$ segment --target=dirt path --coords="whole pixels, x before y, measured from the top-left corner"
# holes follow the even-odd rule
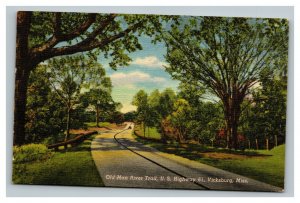
[[[279,192],[283,189],[219,169],[174,155],[160,152],[153,148],[144,145],[136,141],[132,136],[132,124],[128,122],[124,130],[109,130],[98,135],[93,141],[91,147],[92,155],[100,175],[105,185],[111,187],[127,187],[150,188],[202,189],[223,190],[246,191],[266,191]]]

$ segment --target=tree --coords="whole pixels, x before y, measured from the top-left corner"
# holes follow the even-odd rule
[[[136,118],[136,112],[135,111],[131,111],[124,114],[124,120],[127,121],[133,122]]]
[[[139,90],[134,97],[132,103],[133,105],[137,106],[137,121],[141,123],[143,128],[144,134],[145,136],[146,123],[149,119],[148,120],[149,114],[148,115],[149,110],[148,101],[148,97],[147,93],[143,90]]]
[[[159,104],[160,104],[157,109],[157,110],[160,114],[162,118],[166,118],[172,111],[173,113],[174,108],[174,104],[177,98],[175,92],[170,88],[166,88],[161,94],[161,95],[159,99]]]
[[[199,86],[194,84],[190,82],[186,83],[181,82],[179,86],[179,90],[178,97],[187,100],[191,108],[190,119],[191,119],[188,125],[188,133],[190,137],[197,141],[201,141],[202,143],[206,144],[208,139],[212,140],[215,136],[217,131],[221,129],[223,123],[220,119],[220,107],[219,103],[213,103],[204,96],[205,92],[204,87]]]
[[[114,111],[114,102],[111,96],[111,93],[103,90],[101,89],[92,89],[84,95],[86,96],[86,97],[89,103],[93,108],[95,113],[95,116],[96,126],[99,127],[99,122],[100,112]]]
[[[176,95],[174,91],[170,88],[166,88],[163,92],[160,93],[157,89],[152,92],[149,96],[148,102],[150,110],[151,117],[152,117],[149,124],[158,128],[161,134],[161,140],[162,142],[166,142],[166,137],[164,133],[164,129],[163,120],[167,118],[167,116],[171,114],[173,111],[174,102],[176,101]]]
[[[263,19],[231,18],[201,17],[191,17],[193,18],[182,17],[180,23],[174,24],[171,29],[163,33],[167,49],[166,61],[171,64],[165,68],[174,78],[184,82],[192,82],[200,86],[204,86],[213,94],[221,100],[223,109],[227,135],[230,139],[230,147],[238,148],[237,132],[241,110],[241,105],[244,99],[250,92],[249,90],[258,83],[262,72],[267,72],[270,74],[276,70],[282,68],[275,65],[280,64],[284,64],[287,55],[288,31],[288,22],[284,19]]]
[[[114,111],[112,114],[112,120],[118,125],[124,122],[124,117],[123,113],[122,113],[118,111]]]
[[[80,104],[81,91],[83,87],[87,88],[93,83],[93,79],[97,80],[98,77],[100,81],[105,73],[101,65],[81,55],[76,56],[66,56],[49,60],[46,68],[48,79],[51,87],[56,94],[60,101],[66,111],[66,130],[65,141],[69,139],[71,118],[71,114],[74,109]]]
[[[88,52],[89,56],[96,58],[97,55],[101,53],[106,57],[111,57],[110,66],[115,69],[118,65],[127,65],[130,60],[127,53],[135,51],[142,48],[138,41],[138,36],[145,34],[149,36],[155,34],[155,31],[161,29],[161,22],[168,19],[168,17],[149,15],[128,15],[106,14],[97,14],[48,12],[39,12],[19,11],[17,15],[16,60],[15,97],[14,120],[14,145],[20,145],[24,143],[25,137],[24,131],[28,81],[31,72],[42,62],[54,57],[73,54],[81,52]]]
[[[27,91],[28,96],[27,100],[25,134],[25,143],[36,142],[43,142],[46,138],[50,143],[58,140],[59,135],[62,135],[64,113],[62,108],[56,108],[61,105],[54,92],[52,92],[50,86],[44,65],[34,70],[29,78],[29,82]]]
[[[260,133],[262,134],[265,139],[265,149],[271,149],[270,145],[274,146],[274,147],[285,142],[286,113],[286,108],[287,86],[287,77],[279,78],[274,77],[270,77],[263,80],[261,85],[262,85],[261,89],[255,93],[253,97],[254,105],[252,109],[255,113],[258,121],[254,121],[256,122],[261,121],[255,125],[261,125],[260,128],[262,129]]]
[[[186,100],[182,99],[178,99],[174,104],[174,110],[167,118],[167,120],[169,120],[173,128],[177,129],[177,135],[178,133],[177,140],[181,143],[186,140],[188,135],[187,130],[189,129],[187,128],[189,121],[190,123],[190,118],[191,108],[189,104]]]
[[[99,127],[99,121],[100,111],[104,112],[109,111],[113,111],[115,107],[114,102],[111,96],[112,86],[111,81],[109,77],[105,77],[104,73],[102,78],[100,74],[97,80],[96,80],[98,84],[93,84],[94,87],[84,94],[83,99],[84,99],[86,104],[92,106],[94,111],[95,111],[95,116],[96,126]]]

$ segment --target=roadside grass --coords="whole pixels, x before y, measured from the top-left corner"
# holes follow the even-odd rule
[[[269,151],[263,150],[258,150],[260,154],[269,156],[256,157],[241,159],[224,159],[202,158],[198,158],[197,161],[223,169],[229,171],[242,175],[279,187],[284,188],[284,177],[285,149],[285,145],[281,145]]]
[[[108,127],[112,124],[111,123],[107,122],[99,122],[99,127]],[[86,122],[85,124],[89,127],[96,127],[96,122]]]
[[[147,127],[145,131],[145,135],[144,133],[144,129],[140,126],[139,125],[135,126],[135,130],[134,128],[136,135],[137,133],[137,136],[143,137],[147,139],[161,140],[161,136],[159,132],[158,133],[157,128],[153,127]]]
[[[173,154],[193,160],[231,172],[261,181],[279,187],[284,188],[284,179],[285,145],[279,146],[269,151],[265,150],[233,150],[218,148],[213,148],[198,144],[188,144],[170,143],[164,144],[158,141],[148,139],[140,136],[139,137],[134,135],[135,139],[140,142],[157,149],[160,151]]]
[[[68,148],[67,150],[55,152],[51,158],[44,161],[38,161],[19,164],[14,163],[13,170],[13,182],[16,184],[48,185],[62,185],[85,186],[104,186],[100,176],[99,175],[91,155],[90,149],[91,141],[97,135],[93,135],[77,146],[72,148]]]
[[[119,124],[106,122],[99,122],[99,127],[96,126],[96,122],[86,122],[85,124],[87,125],[88,129],[100,128],[113,129],[122,129],[127,125],[123,124]]]

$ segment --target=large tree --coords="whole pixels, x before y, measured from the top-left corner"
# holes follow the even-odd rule
[[[98,81],[105,81],[105,72],[101,65],[90,59],[81,55],[76,56],[67,56],[56,58],[49,60],[47,64],[42,66],[46,66],[46,72],[51,89],[55,92],[61,103],[62,108],[65,109],[66,121],[66,132],[65,141],[69,139],[72,112],[81,103],[80,99],[81,99],[82,91],[84,88],[88,88],[93,84],[94,84]]]
[[[245,97],[250,93],[250,89],[260,82],[261,72],[267,72],[271,75],[274,70],[279,69],[278,65],[286,63],[288,36],[288,22],[284,19],[267,19],[233,18],[211,17],[191,17],[193,18],[182,17],[179,23],[172,26],[168,31],[163,33],[167,48],[166,60],[170,64],[166,69],[174,78],[186,82],[190,82],[197,83],[201,86],[205,86],[208,90],[222,101],[227,134],[230,139],[231,147],[238,149],[237,136],[237,132],[241,110],[241,105]]]
[[[149,35],[153,35],[157,29],[161,29],[161,18],[167,18],[151,15],[128,15],[106,14],[99,14],[48,12],[41,12],[19,11],[17,15],[16,63],[15,94],[14,125],[14,145],[20,145],[24,143],[25,137],[24,133],[26,105],[28,80],[31,72],[36,68],[38,64],[48,59],[58,56],[74,54],[80,52],[89,52],[90,57],[101,53],[111,58],[110,67],[115,68],[119,65],[127,65],[130,59],[126,54],[142,48],[138,41],[138,36],[144,34]]]

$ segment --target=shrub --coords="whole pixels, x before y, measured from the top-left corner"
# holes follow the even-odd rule
[[[13,162],[16,163],[20,163],[36,161],[44,160],[49,158],[52,156],[53,152],[46,147],[45,145],[41,144],[27,144],[29,145],[24,145],[19,147],[15,146],[13,149]]]

